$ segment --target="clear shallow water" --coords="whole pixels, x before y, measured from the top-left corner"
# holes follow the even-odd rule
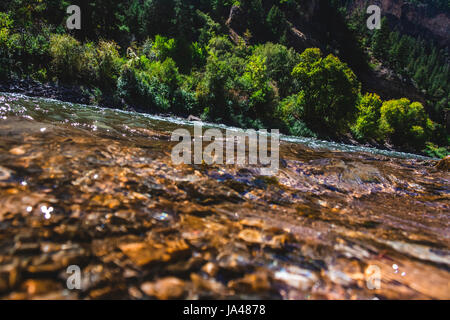
[[[259,166],[173,165],[169,155],[174,143],[169,141],[171,132],[180,127],[192,128],[192,124],[184,120],[72,104],[0,93],[0,239],[0,294],[5,298],[229,298],[338,299],[428,298],[449,299],[450,293],[449,174],[434,168],[435,161],[414,155],[350,146],[311,139],[283,137],[280,146],[281,167],[277,175],[271,178],[261,177]],[[83,272],[83,285],[80,291],[67,291],[65,270],[69,264],[78,264]],[[381,288],[369,290],[370,272],[374,265],[380,273]]]

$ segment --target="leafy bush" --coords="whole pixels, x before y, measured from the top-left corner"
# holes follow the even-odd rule
[[[76,83],[89,84],[99,86],[102,90],[110,92],[115,89],[116,84],[123,62],[118,51],[119,47],[114,42],[100,41],[97,45],[91,42],[86,43],[84,45],[74,38],[68,35],[59,35],[55,34],[50,37],[50,54],[52,58],[51,65],[51,70],[58,80],[68,83]]]
[[[431,157],[436,158],[444,158],[449,155],[450,155],[450,150],[447,146],[447,148],[443,147],[439,147],[436,145],[430,142],[428,142],[427,141],[425,150],[423,150],[424,153]]]
[[[119,49],[118,45],[114,42],[110,41],[100,41],[97,47],[97,54],[96,58],[98,67],[97,78],[97,85],[104,90],[110,91],[115,89],[118,77],[120,75],[121,67],[124,62],[120,55],[118,51]]]
[[[208,58],[205,70],[202,76],[196,87],[196,96],[203,109],[203,116],[212,120],[226,122],[231,120],[231,116],[233,112],[232,107],[233,103],[230,92],[233,87],[234,79],[236,75],[230,64],[225,61],[218,58],[213,52]]]
[[[156,35],[154,41],[152,48],[155,53],[156,59],[163,61],[167,58],[174,58],[176,48],[176,44],[175,39],[171,39],[164,37],[160,35]]]
[[[153,40],[149,39],[146,40],[141,50],[150,60],[164,61],[168,58],[174,59],[181,73],[189,73],[193,65],[204,64],[206,57],[206,50],[196,42],[191,43],[184,39],[177,39],[165,37],[157,34]]]
[[[204,117],[217,121],[248,127],[260,127],[264,125],[273,124],[273,115],[277,100],[275,89],[268,75],[266,59],[262,54],[244,55],[239,46],[233,46],[226,37],[216,37],[211,39],[207,48],[209,55],[205,69],[196,88],[196,93],[204,110]]]
[[[198,10],[197,9],[197,14],[200,20],[203,22],[204,26],[199,30],[200,32],[198,39],[199,43],[206,46],[210,40],[210,39],[214,37],[220,32],[220,28],[221,28],[220,24],[216,22],[207,14]]]
[[[278,107],[277,113],[280,118],[284,123],[289,133],[290,134],[295,136],[310,137],[318,137],[297,115],[302,113],[303,108],[302,103],[305,101],[302,96],[304,94],[300,93],[299,94],[290,96],[286,98],[281,101]]]
[[[219,57],[233,52],[234,47],[230,40],[225,36],[219,36],[211,38],[208,44],[207,49],[210,55],[213,55]]]
[[[0,75],[7,76],[10,65],[9,57],[8,52],[8,41],[11,27],[13,22],[7,13],[0,12]]]
[[[49,27],[43,25],[36,33],[29,30],[21,30],[18,33],[14,28],[14,22],[10,15],[6,13],[0,12],[0,75],[9,76],[13,73],[20,74],[42,77],[46,72],[46,67],[48,63],[48,53],[49,31]]]
[[[81,79],[82,70],[85,66],[83,62],[84,49],[80,42],[68,35],[61,35],[53,34],[50,39],[50,47],[49,51],[52,59],[51,64],[51,69],[54,75],[63,82],[74,82]]]
[[[294,93],[295,87],[294,80],[291,73],[293,69],[300,61],[300,55],[292,49],[288,49],[284,45],[269,43],[263,45],[259,45],[255,47],[253,55],[263,57],[266,65],[266,73],[267,77],[274,81],[280,96],[285,97]]]
[[[423,147],[430,137],[433,129],[433,124],[427,115],[422,104],[418,102],[411,103],[409,99],[404,98],[397,100],[392,100],[384,102],[381,108],[381,113],[380,128],[384,134],[386,134],[394,144],[401,145],[407,145],[417,147]]]
[[[246,64],[245,71],[239,79],[239,86],[241,91],[240,95],[243,96],[248,97],[245,101],[245,107],[244,111],[247,111],[250,118],[258,117],[264,121],[272,117],[275,105],[274,98],[275,100],[275,93],[272,86],[270,85],[268,76],[267,75],[266,58],[258,55],[251,55]]]
[[[187,114],[196,102],[193,95],[186,92],[180,88],[181,80],[179,73],[174,61],[169,57],[164,62],[148,60],[144,55],[139,58],[132,59],[124,67],[118,82],[118,93],[128,104],[136,107],[141,110],[149,112],[167,112],[169,111],[180,114]]]
[[[191,60],[194,67],[200,68],[206,64],[207,56],[207,50],[202,45],[197,42],[193,42],[190,49],[192,56]]]
[[[84,84],[88,84],[95,85],[97,82],[99,76],[98,74],[99,66],[97,56],[97,48],[93,42],[89,42],[83,45],[79,44],[80,55],[78,58],[79,67],[78,74],[78,80],[76,77],[73,82]]]
[[[359,112],[358,117],[356,123],[353,127],[352,130],[358,139],[372,139],[379,140],[383,138],[381,133],[379,129],[380,114],[380,110],[382,105],[382,101],[378,95],[369,93],[361,97],[358,107]]]
[[[293,114],[294,118],[303,120],[311,129],[319,132],[324,131],[329,133],[345,131],[353,121],[357,112],[356,105],[360,89],[360,84],[357,80],[355,74],[350,70],[346,64],[341,62],[338,58],[332,55],[323,58],[320,50],[316,48],[306,49],[300,56],[300,62],[293,70],[292,75],[299,83],[300,90],[296,107],[290,110]]]
[[[5,44],[8,38],[9,33],[13,23],[13,21],[8,14],[4,12],[0,12],[0,44]]]

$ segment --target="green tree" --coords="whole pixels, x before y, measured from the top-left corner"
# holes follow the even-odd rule
[[[79,41],[68,35],[52,35],[50,42],[50,54],[52,58],[51,67],[52,71],[58,78],[64,82],[76,82],[81,79],[82,70],[86,67],[83,63],[83,57],[85,57],[83,47]]]
[[[256,46],[253,55],[260,56],[264,59],[266,66],[266,73],[268,78],[275,82],[280,97],[285,97],[294,93],[295,91],[294,79],[292,75],[292,70],[300,61],[300,56],[293,48],[289,49],[282,45],[270,43]]]
[[[120,49],[116,43],[111,41],[100,41],[97,47],[96,57],[98,68],[96,83],[101,89],[107,92],[115,91],[116,87],[117,80],[120,74],[121,68],[123,61],[120,57],[119,50]]]
[[[361,99],[358,105],[358,117],[356,122],[352,129],[355,135],[359,139],[372,139],[379,140],[383,138],[379,129],[379,124],[381,115],[380,110],[382,105],[382,101],[378,95],[371,93],[366,93]]]
[[[381,108],[380,130],[389,137],[392,142],[397,145],[407,145],[417,147],[423,147],[426,141],[430,139],[433,128],[433,124],[427,115],[422,104],[418,102],[411,103],[409,99],[404,98],[397,100],[392,100],[384,102]]]
[[[150,112],[166,112],[170,111],[179,114],[189,114],[190,110],[195,103],[193,96],[185,92],[181,87],[181,77],[175,63],[171,58],[167,58],[163,61],[151,61],[144,56],[131,58],[124,67],[118,82],[118,94],[122,98],[130,105],[135,107],[139,110]]]
[[[274,101],[275,95],[273,88],[270,84],[267,72],[266,58],[259,55],[252,55],[248,59],[244,73],[239,80],[240,88],[245,95],[248,96],[247,103],[247,115],[253,119],[258,118],[263,120],[270,119],[273,115],[275,105]]]
[[[372,49],[375,56],[384,59],[386,59],[388,54],[389,47],[389,43],[390,29],[386,17],[383,17],[381,21],[381,28],[375,31],[373,38],[372,45]]]
[[[247,29],[251,31],[252,35],[254,35],[256,39],[263,39],[266,32],[265,23],[265,14],[263,5],[261,0],[240,0],[235,2],[241,7],[242,11],[246,13],[247,18],[244,24],[242,29],[245,30]]]
[[[300,88],[298,95],[300,102],[293,112],[293,116],[298,119],[302,119],[311,129],[318,131],[324,131],[330,134],[345,131],[353,121],[357,113],[357,109],[356,105],[360,89],[360,85],[355,75],[346,64],[342,62],[336,57],[332,55],[323,58],[320,50],[316,48],[312,48],[304,51],[300,56],[300,62],[293,70],[292,74],[294,78],[298,80]]]
[[[226,60],[219,59],[214,53],[208,57],[205,71],[196,88],[196,96],[200,104],[203,108],[203,116],[212,120],[228,122],[231,120],[232,110],[232,103],[229,91],[233,86],[233,80],[236,74]]]
[[[266,19],[266,23],[272,36],[272,40],[276,41],[280,41],[281,38],[286,38],[287,30],[288,27],[285,16],[278,6],[274,5],[269,11]],[[286,39],[283,40],[286,41]]]

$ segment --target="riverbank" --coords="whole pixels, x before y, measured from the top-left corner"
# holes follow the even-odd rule
[[[81,86],[71,86],[52,83],[43,83],[30,79],[8,79],[0,81],[0,91],[5,92],[23,94],[32,97],[40,97],[53,99],[67,102],[85,104],[91,104],[95,99],[92,91]]]

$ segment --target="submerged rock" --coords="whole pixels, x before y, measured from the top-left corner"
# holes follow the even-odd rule
[[[168,277],[166,278],[160,279],[154,282],[146,282],[141,285],[141,288],[144,293],[149,296],[153,296],[161,300],[176,299],[183,298],[186,292],[186,286],[185,282],[177,278],[173,277]]]
[[[272,289],[271,278],[267,272],[259,272],[247,275],[240,279],[229,281],[228,287],[237,291],[241,293],[261,293]]]
[[[179,241],[168,241],[165,243],[154,243],[148,242],[132,243],[128,243],[119,245],[119,247],[125,255],[126,255],[130,258],[132,262],[139,266],[143,266],[149,264],[153,262],[166,262],[177,259],[182,256],[186,256],[189,252],[189,248],[183,239]]]
[[[445,171],[450,171],[450,156],[446,156],[446,157],[438,162],[436,166],[439,169]]]

